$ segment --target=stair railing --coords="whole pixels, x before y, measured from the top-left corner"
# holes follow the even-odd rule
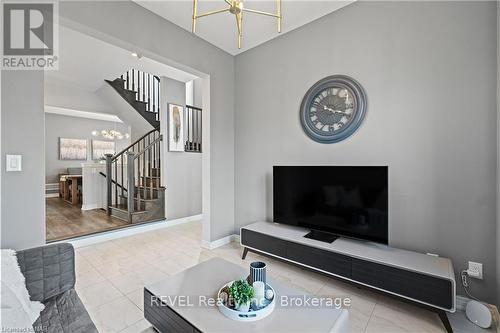
[[[131,69],[119,77],[124,81],[124,89],[131,90],[136,92],[136,100],[147,103],[146,107],[146,111],[156,113],[156,120],[159,120],[160,102],[160,79],[158,76],[134,69]]]
[[[185,152],[202,152],[202,109],[190,105],[186,105],[185,112]]]
[[[146,145],[144,145],[141,151],[137,153],[133,152],[127,152],[127,176],[129,184],[134,184],[127,193],[127,208],[129,213],[133,213],[136,207],[140,210],[146,207],[145,201],[149,198],[153,198],[155,190],[158,193],[160,186],[160,166],[154,167],[155,163],[155,156],[160,150],[160,143],[162,140],[162,134],[150,141],[149,139]],[[134,191],[137,186],[138,191]]]
[[[112,213],[110,207],[115,206],[126,207],[129,212],[134,211],[134,205],[130,205],[129,200],[138,199],[138,207],[141,207],[140,201],[148,198],[153,198],[154,189],[150,188],[148,193],[145,188],[141,187],[141,177],[158,177],[158,184],[161,175],[160,170],[161,165],[160,156],[160,141],[163,139],[158,130],[154,129],[147,133],[131,144],[116,155],[106,154],[106,168],[107,194],[106,198],[107,204],[107,212],[109,216]],[[136,195],[136,185],[138,188],[138,198]],[[130,178],[130,172],[133,172],[133,178]],[[134,156],[132,162],[128,157]]]

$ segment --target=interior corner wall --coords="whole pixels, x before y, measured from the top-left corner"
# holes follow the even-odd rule
[[[497,287],[495,246],[496,190],[496,71],[496,13],[495,2],[382,2],[360,1],[343,8],[286,34],[236,56],[235,181],[235,215],[237,228],[258,220],[272,220],[272,165],[389,165],[389,241],[392,246],[450,257],[457,273],[466,267],[468,260],[483,262],[484,280],[471,280],[473,293],[482,300],[494,302]],[[335,144],[319,144],[309,139],[302,130],[299,119],[299,106],[306,91],[318,80],[333,74],[346,74],[358,80],[365,88],[368,98],[368,111],[364,123],[352,137]],[[456,273],[458,292],[463,293]]]
[[[197,215],[202,213],[202,156],[200,153],[178,152],[172,152],[168,151],[168,131],[164,136],[164,169],[166,173],[164,176],[164,184],[166,188],[166,216],[167,220]],[[186,106],[186,90],[185,83],[169,78],[162,77],[161,83],[166,85],[164,89],[166,102]]]
[[[2,182],[1,191],[1,248],[11,248],[17,250],[45,244],[45,194],[44,181],[45,175],[44,162],[44,71],[18,70],[2,71],[1,108],[1,175]],[[22,155],[22,172],[6,172],[5,164],[6,154]]]

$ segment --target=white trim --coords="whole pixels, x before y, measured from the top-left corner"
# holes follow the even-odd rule
[[[119,123],[123,123],[121,119],[115,115],[111,114],[86,111],[78,110],[67,108],[48,105],[45,105],[44,109],[46,114],[47,113],[69,116],[84,118],[101,120]]]
[[[213,250],[214,249],[230,243],[233,242],[239,242],[239,235],[235,234],[231,235],[229,235],[211,242],[204,240],[202,242],[202,247],[209,250]]]
[[[59,197],[59,193],[46,193],[45,196],[45,198],[52,198]]]
[[[202,219],[202,214],[171,220],[162,220],[160,221],[142,225],[134,226],[123,229],[105,232],[94,235],[80,237],[68,240],[64,240],[52,243],[50,244],[61,243],[71,243],[76,248],[84,247],[98,243],[138,234],[146,232],[170,227],[194,221],[198,221]]]
[[[98,209],[103,208],[101,207],[97,204],[90,204],[84,205],[82,204],[81,210],[85,211],[88,210]]]

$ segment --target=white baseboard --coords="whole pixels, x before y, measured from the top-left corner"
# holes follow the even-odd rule
[[[52,198],[59,197],[59,193],[48,193],[50,194],[45,194],[45,198]]]
[[[194,221],[200,221],[202,218],[202,214],[171,220],[163,220],[142,225],[133,226],[122,229],[105,232],[93,235],[79,237],[77,238],[51,243],[51,244],[58,243],[71,243],[76,248],[83,247],[102,242],[138,234],[150,231],[171,227],[177,225]]]
[[[101,207],[97,204],[92,204],[84,205],[82,204],[81,210],[87,210],[100,209],[103,207]]]
[[[230,243],[233,242],[239,242],[239,235],[233,234],[234,235],[229,235],[211,242],[204,240],[202,242],[202,247],[206,249],[212,250],[214,249]]]

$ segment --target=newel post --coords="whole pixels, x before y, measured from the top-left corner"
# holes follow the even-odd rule
[[[112,160],[113,154],[105,154],[106,162],[106,178],[107,188],[106,211],[108,215],[111,215],[111,210],[110,208],[112,204]]]
[[[128,152],[127,153],[127,181],[128,185],[127,196],[127,204],[128,212],[129,214],[133,212],[134,212],[134,206],[135,188],[134,169],[135,153],[130,151]]]

